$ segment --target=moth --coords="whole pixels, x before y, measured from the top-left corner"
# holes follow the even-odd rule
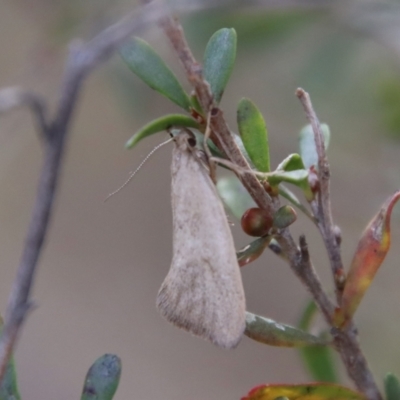
[[[192,131],[182,130],[175,136],[171,168],[172,180],[171,192],[173,219],[173,256],[170,268],[157,296],[157,308],[164,317],[173,324],[224,348],[235,348],[239,342],[245,329],[245,296],[241,276],[231,232],[222,203],[201,157],[201,153],[196,147],[196,140]]]

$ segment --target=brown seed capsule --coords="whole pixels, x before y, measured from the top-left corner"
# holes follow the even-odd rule
[[[260,237],[266,235],[272,226],[273,222],[273,218],[266,211],[259,208],[249,208],[243,215],[241,221],[241,225],[244,232],[251,236]]]

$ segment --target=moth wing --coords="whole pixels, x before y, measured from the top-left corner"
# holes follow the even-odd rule
[[[241,276],[231,233],[221,201],[207,172],[194,155],[189,152],[175,148],[173,154],[172,175],[173,241],[173,257],[171,267],[158,293],[157,306],[162,315],[172,323],[221,347],[230,348],[235,347],[241,339],[245,326],[245,299]]]

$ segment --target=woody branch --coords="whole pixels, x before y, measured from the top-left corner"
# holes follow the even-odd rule
[[[165,9],[162,3],[152,2],[125,17],[102,32],[90,41],[86,43],[76,41],[71,46],[54,118],[46,119],[44,102],[40,96],[15,88],[3,90],[0,94],[0,112],[21,105],[27,105],[34,113],[44,149],[44,155],[37,190],[36,198],[16,275],[8,301],[2,333],[0,340],[0,382],[3,377],[17,338],[28,311],[32,308],[31,291],[35,276],[39,259],[45,243],[59,181],[66,141],[80,94],[84,80],[89,73],[108,59],[118,49],[121,44],[133,34],[138,32],[165,14]]]

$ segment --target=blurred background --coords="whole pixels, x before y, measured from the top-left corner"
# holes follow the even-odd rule
[[[297,383],[310,380],[295,350],[267,347],[245,338],[235,351],[223,351],[168,324],[155,310],[155,296],[169,268],[171,257],[170,162],[172,145],[158,151],[124,191],[105,203],[104,198],[123,183],[131,171],[165,135],[154,135],[130,152],[123,149],[124,143],[139,127],[158,116],[180,110],[147,87],[116,57],[92,74],[86,82],[72,126],[56,208],[34,288],[34,298],[38,306],[28,319],[15,352],[22,398],[67,400],[79,397],[85,373],[95,358],[109,351],[121,356],[124,368],[116,399],[232,399],[241,397],[257,384],[277,382]],[[273,167],[290,153],[297,152],[297,134],[307,121],[294,92],[300,86],[309,91],[320,120],[331,126],[330,163],[332,170],[332,204],[335,222],[342,228],[344,261],[348,266],[362,230],[388,196],[400,187],[400,1],[391,1],[266,0],[241,2],[223,1],[218,8],[209,9],[207,3],[180,3],[193,6],[180,14],[189,42],[200,61],[210,35],[221,27],[234,27],[238,34],[237,62],[221,104],[231,127],[235,131],[236,105],[243,95],[252,99],[263,112],[269,131]],[[35,90],[47,98],[50,113],[55,110],[70,40],[76,38],[89,39],[136,6],[135,2],[124,0],[0,0],[0,87],[16,85]],[[20,254],[33,203],[42,153],[29,111],[19,110],[0,118],[0,309],[3,313]],[[399,289],[400,219],[398,211],[392,221],[392,249],[356,315],[362,345],[379,383],[386,372],[400,373],[400,354],[398,348],[400,309]],[[284,263],[267,251],[258,261],[242,269],[248,310],[288,324],[296,324],[309,295]],[[295,236],[306,233],[315,266],[329,292],[332,288],[325,250],[314,226],[301,216],[292,229]],[[142,36],[155,47],[189,90],[181,69],[160,29],[151,25]],[[235,224],[233,228],[237,249],[251,241]]]

